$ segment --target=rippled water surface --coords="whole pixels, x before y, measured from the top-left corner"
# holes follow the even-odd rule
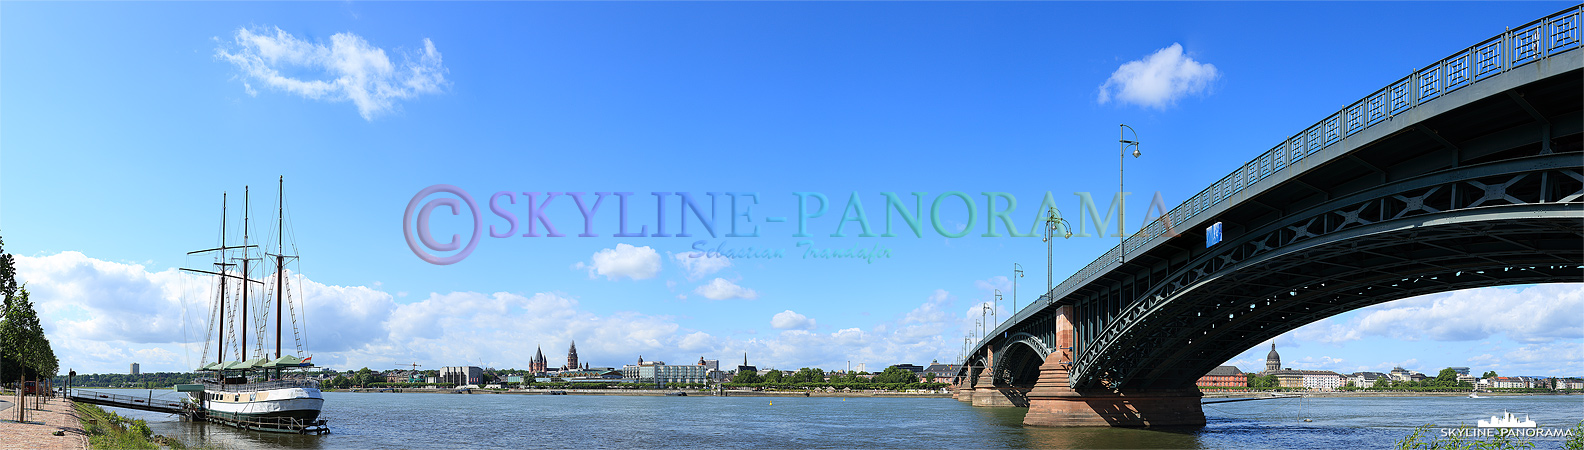
[[[1096,428],[1070,429],[1022,427],[1023,408],[979,408],[951,399],[575,396],[354,393],[329,392],[323,417],[329,421],[333,433],[317,437],[246,432],[211,424],[186,422],[172,416],[121,410],[116,412],[148,419],[155,433],[179,437],[190,443],[205,441],[232,448],[512,448],[535,447],[645,448],[821,447],[828,448],[1285,448],[1319,449],[1388,447],[1420,425],[1474,425],[1477,420],[1508,411],[1530,417],[1543,427],[1571,427],[1584,418],[1584,396],[1530,396],[1475,399],[1460,397],[1327,398],[1265,400],[1205,405],[1208,424],[1201,428],[1161,430]],[[1536,440],[1537,448],[1560,448],[1560,441]],[[175,396],[168,391],[154,391],[156,396]]]

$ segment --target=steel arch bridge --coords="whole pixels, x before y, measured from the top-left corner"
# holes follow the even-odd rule
[[[1097,419],[1088,420],[1071,408],[1025,420],[1036,425],[1142,425],[1203,423],[1194,382],[1212,368],[1252,346],[1312,322],[1358,308],[1418,295],[1487,286],[1584,281],[1584,69],[1584,51],[1580,51],[1581,6],[1575,6],[1456,52],[1369,95],[1284,140],[1132,236],[985,335],[965,360],[959,390],[979,405],[1038,406],[1045,401],[1103,398],[1104,404],[1088,401]],[[1191,412],[1170,414],[1129,403],[1129,392],[1194,397]],[[1206,249],[1205,227],[1222,223],[1225,240]]]

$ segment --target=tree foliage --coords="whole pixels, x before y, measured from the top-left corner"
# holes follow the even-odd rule
[[[805,383],[824,382],[826,378],[825,372],[821,369],[817,368],[809,368],[805,367],[800,369],[788,377],[787,381],[795,383]]]
[[[894,366],[891,366],[873,377],[872,381],[876,383],[891,383],[910,384],[919,382],[918,376],[911,371]]]
[[[4,322],[0,322],[0,376],[5,377],[0,382],[15,380],[25,375],[30,379],[54,376],[58,371],[58,361],[46,336],[24,286],[19,286],[16,280],[13,256],[3,252],[3,240],[0,240],[0,295],[3,299],[0,308]]]
[[[744,384],[760,383],[764,381],[756,372],[750,371],[738,371],[732,378],[732,383],[746,383]]]
[[[1280,387],[1279,379],[1274,375],[1258,376],[1254,374],[1246,374],[1247,383],[1248,387],[1255,388],[1273,388]]]

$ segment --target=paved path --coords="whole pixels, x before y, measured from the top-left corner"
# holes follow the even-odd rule
[[[13,422],[15,411],[9,408],[14,403],[7,401],[0,401],[0,407],[6,414],[0,416],[0,449],[80,450],[88,448],[88,439],[83,431],[76,412],[72,407],[70,402],[58,397],[42,405],[42,409],[28,411],[28,423]],[[51,434],[57,430],[65,431],[65,436],[55,436]]]

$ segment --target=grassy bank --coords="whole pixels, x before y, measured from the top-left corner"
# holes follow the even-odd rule
[[[84,430],[89,438],[90,448],[97,449],[159,449],[163,448],[182,449],[187,448],[181,441],[153,434],[145,420],[124,417],[95,405],[80,403],[74,403]]]

